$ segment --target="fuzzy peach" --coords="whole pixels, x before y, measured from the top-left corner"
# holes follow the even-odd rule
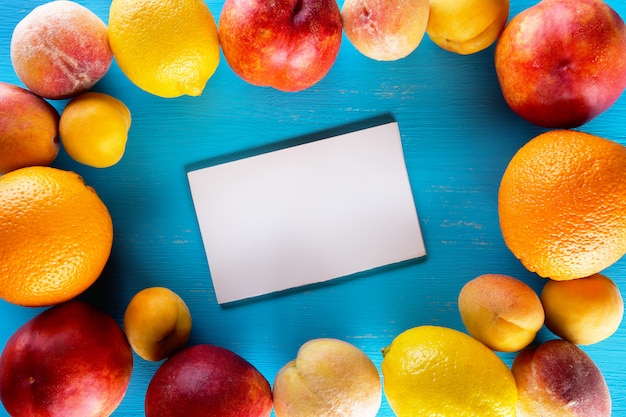
[[[612,280],[601,274],[595,274],[589,277],[565,281],[548,280],[542,291],[541,298],[546,316],[546,327],[556,335],[576,344],[587,345],[599,342],[609,337],[619,328],[624,312],[624,304],[618,287]]]
[[[368,356],[356,346],[342,340],[330,338],[320,338],[307,341],[299,349],[295,359],[284,365],[276,375],[273,387],[274,410],[277,417],[314,417],[323,416],[368,417],[376,416],[382,402],[382,390],[380,378],[377,368]]]
[[[610,394],[605,380],[600,370],[589,356],[582,350],[570,342],[560,339],[548,341],[538,346],[528,347],[520,352],[514,360],[511,368],[518,388],[517,417],[549,416],[554,417],[610,417],[612,407]]]
[[[69,0],[48,2],[35,8],[18,23],[13,31],[10,48],[11,62],[18,77],[35,94],[51,99],[62,99],[71,97],[89,89],[107,73],[112,62],[113,56],[109,43],[107,26],[95,13],[83,6]]]
[[[508,352],[517,351],[529,345],[543,325],[544,321],[544,312],[539,298],[532,288],[520,280],[509,276],[497,274],[485,274],[473,279],[464,285],[459,294],[458,305],[462,320],[471,336],[482,342],[493,350]]]
[[[346,0],[341,11],[344,32],[355,48],[364,55],[375,60],[390,61],[406,57],[418,47],[422,40],[426,30],[430,9],[429,0]]]
[[[430,16],[427,28],[427,33],[432,41],[443,49],[456,53],[465,55],[475,53],[485,49],[495,42],[505,26],[509,16],[510,5],[508,0],[431,0]]]
[[[45,166],[50,164],[56,157],[59,151],[59,142],[58,131],[59,115],[56,109],[42,98],[23,88],[12,84],[0,82],[0,175],[16,169],[31,166]]]

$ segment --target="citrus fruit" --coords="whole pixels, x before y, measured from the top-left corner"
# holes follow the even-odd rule
[[[131,81],[143,90],[155,95],[169,98],[184,95],[197,96],[201,94],[208,80],[213,74],[219,64],[220,50],[216,23],[209,9],[202,0],[112,0],[109,13],[109,37],[112,51],[120,68]]]
[[[611,279],[601,274],[596,274],[588,277],[573,280],[561,281],[549,280],[544,287],[541,294],[541,300],[544,306],[546,317],[546,327],[558,336],[575,344],[586,345],[597,343],[613,335],[620,326],[624,312],[624,304],[618,287]]]
[[[25,167],[0,177],[0,298],[12,303],[27,306],[42,306],[56,304],[71,299],[84,291],[99,277],[110,255],[113,236],[111,217],[105,205],[93,189],[87,185],[78,174],[50,167]]]
[[[413,416],[498,417],[508,416],[514,417],[516,412],[517,390],[513,375],[504,362],[491,350],[465,333],[446,327],[425,325],[406,330],[395,338],[389,346],[383,350],[384,357],[381,365],[384,382],[384,389],[389,405],[398,417]]]
[[[131,115],[129,110],[123,102],[107,94],[95,92],[86,92],[72,99],[65,107],[60,117],[59,130],[62,143],[64,148],[70,157],[83,164],[98,168],[110,167],[120,161],[124,153],[131,121]]]
[[[559,280],[565,280],[590,276],[613,264],[626,253],[626,154],[626,148],[617,142],[574,130],[553,130],[539,135],[531,140],[515,154],[505,170],[499,189],[498,202],[499,221],[505,244],[527,269],[541,276]]]

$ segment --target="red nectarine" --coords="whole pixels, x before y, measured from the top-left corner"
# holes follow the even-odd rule
[[[97,417],[110,415],[123,399],[130,381],[133,364],[132,350],[120,327],[111,316],[83,302],[71,301],[55,306],[41,313],[19,328],[8,340],[0,357],[0,399],[11,416],[33,416],[64,417],[68,416]]]
[[[213,345],[203,344],[189,347],[175,354],[165,361],[154,375],[148,387],[145,399],[145,417],[203,417],[207,416],[234,417],[269,417],[272,407],[272,398],[270,385],[266,378],[252,365],[240,356],[230,350]]]
[[[543,0],[514,17],[505,28],[498,41],[495,53],[496,71],[505,100],[516,114],[537,125],[552,128],[570,128],[582,125],[608,109],[617,99],[626,87],[626,26],[620,16],[602,0]]]
[[[280,0],[269,2],[265,0],[226,0],[223,6],[218,25],[219,38],[225,58],[235,73],[251,84],[262,86],[270,86],[283,91],[294,92],[308,88],[320,81],[328,72],[334,63],[338,54],[342,36],[342,24],[340,10],[335,0]]]

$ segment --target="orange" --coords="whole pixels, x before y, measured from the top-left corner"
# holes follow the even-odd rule
[[[111,217],[105,205],[93,189],[84,183],[83,179],[76,173],[49,167],[29,167],[16,170],[0,177],[0,298],[12,303],[27,306],[43,306],[55,304],[71,299],[84,291],[99,277],[110,255],[113,237],[113,229]]]
[[[541,134],[528,142],[515,154],[505,171],[501,181],[498,198],[499,221],[504,240],[508,247],[527,269],[541,276],[559,280],[566,280],[585,277],[597,273],[611,265],[622,257],[626,251],[626,148],[617,142],[582,132],[570,130],[555,130]]]

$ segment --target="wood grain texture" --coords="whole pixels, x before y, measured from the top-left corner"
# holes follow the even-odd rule
[[[108,312],[121,322],[126,304],[135,293],[148,286],[167,286],[182,296],[189,305],[194,321],[190,344],[213,343],[231,349],[249,360],[272,382],[277,371],[295,356],[298,346],[315,337],[336,337],[350,342],[363,349],[380,369],[381,351],[398,333],[417,325],[434,324],[463,329],[455,300],[463,283],[483,273],[502,273],[521,278],[539,292],[544,281],[525,270],[504,245],[497,219],[497,191],[501,175],[516,150],[542,130],[520,119],[505,105],[494,73],[493,47],[474,55],[459,56],[437,48],[426,36],[415,53],[397,62],[375,62],[360,55],[344,36],[338,59],[328,75],[314,87],[299,93],[285,93],[249,85],[235,76],[223,58],[202,96],[165,99],[149,95],[131,84],[115,64],[95,89],[120,98],[131,109],[133,121],[126,153],[119,165],[100,171],[73,163],[63,151],[53,166],[78,171],[98,192],[112,213],[115,231],[112,255],[101,279],[81,297]],[[200,161],[387,115],[399,122],[408,170],[428,254],[426,261],[391,268],[229,306],[217,305],[186,178],[187,167]],[[615,417],[626,415],[626,362],[626,322],[611,339],[584,348],[603,372],[612,393]],[[0,80],[21,85],[12,69],[9,54],[10,37],[15,24],[42,0],[0,1]],[[143,416],[143,399],[149,380],[159,365],[137,358],[129,391],[114,416]],[[626,144],[626,98],[622,97],[610,110],[579,129]],[[27,309],[0,302],[0,341],[2,347],[12,332],[41,309]],[[626,259],[622,259],[606,271],[626,295]],[[107,22],[110,0],[79,0]],[[512,15],[534,4],[535,0],[511,0]],[[607,1],[621,15],[626,17],[626,4],[620,0]],[[222,1],[206,1],[217,19]],[[384,399],[379,416],[390,417],[394,415]],[[540,332],[539,341],[554,337],[545,329]],[[510,366],[513,354],[500,355]],[[65,102],[53,102],[60,111]]]

